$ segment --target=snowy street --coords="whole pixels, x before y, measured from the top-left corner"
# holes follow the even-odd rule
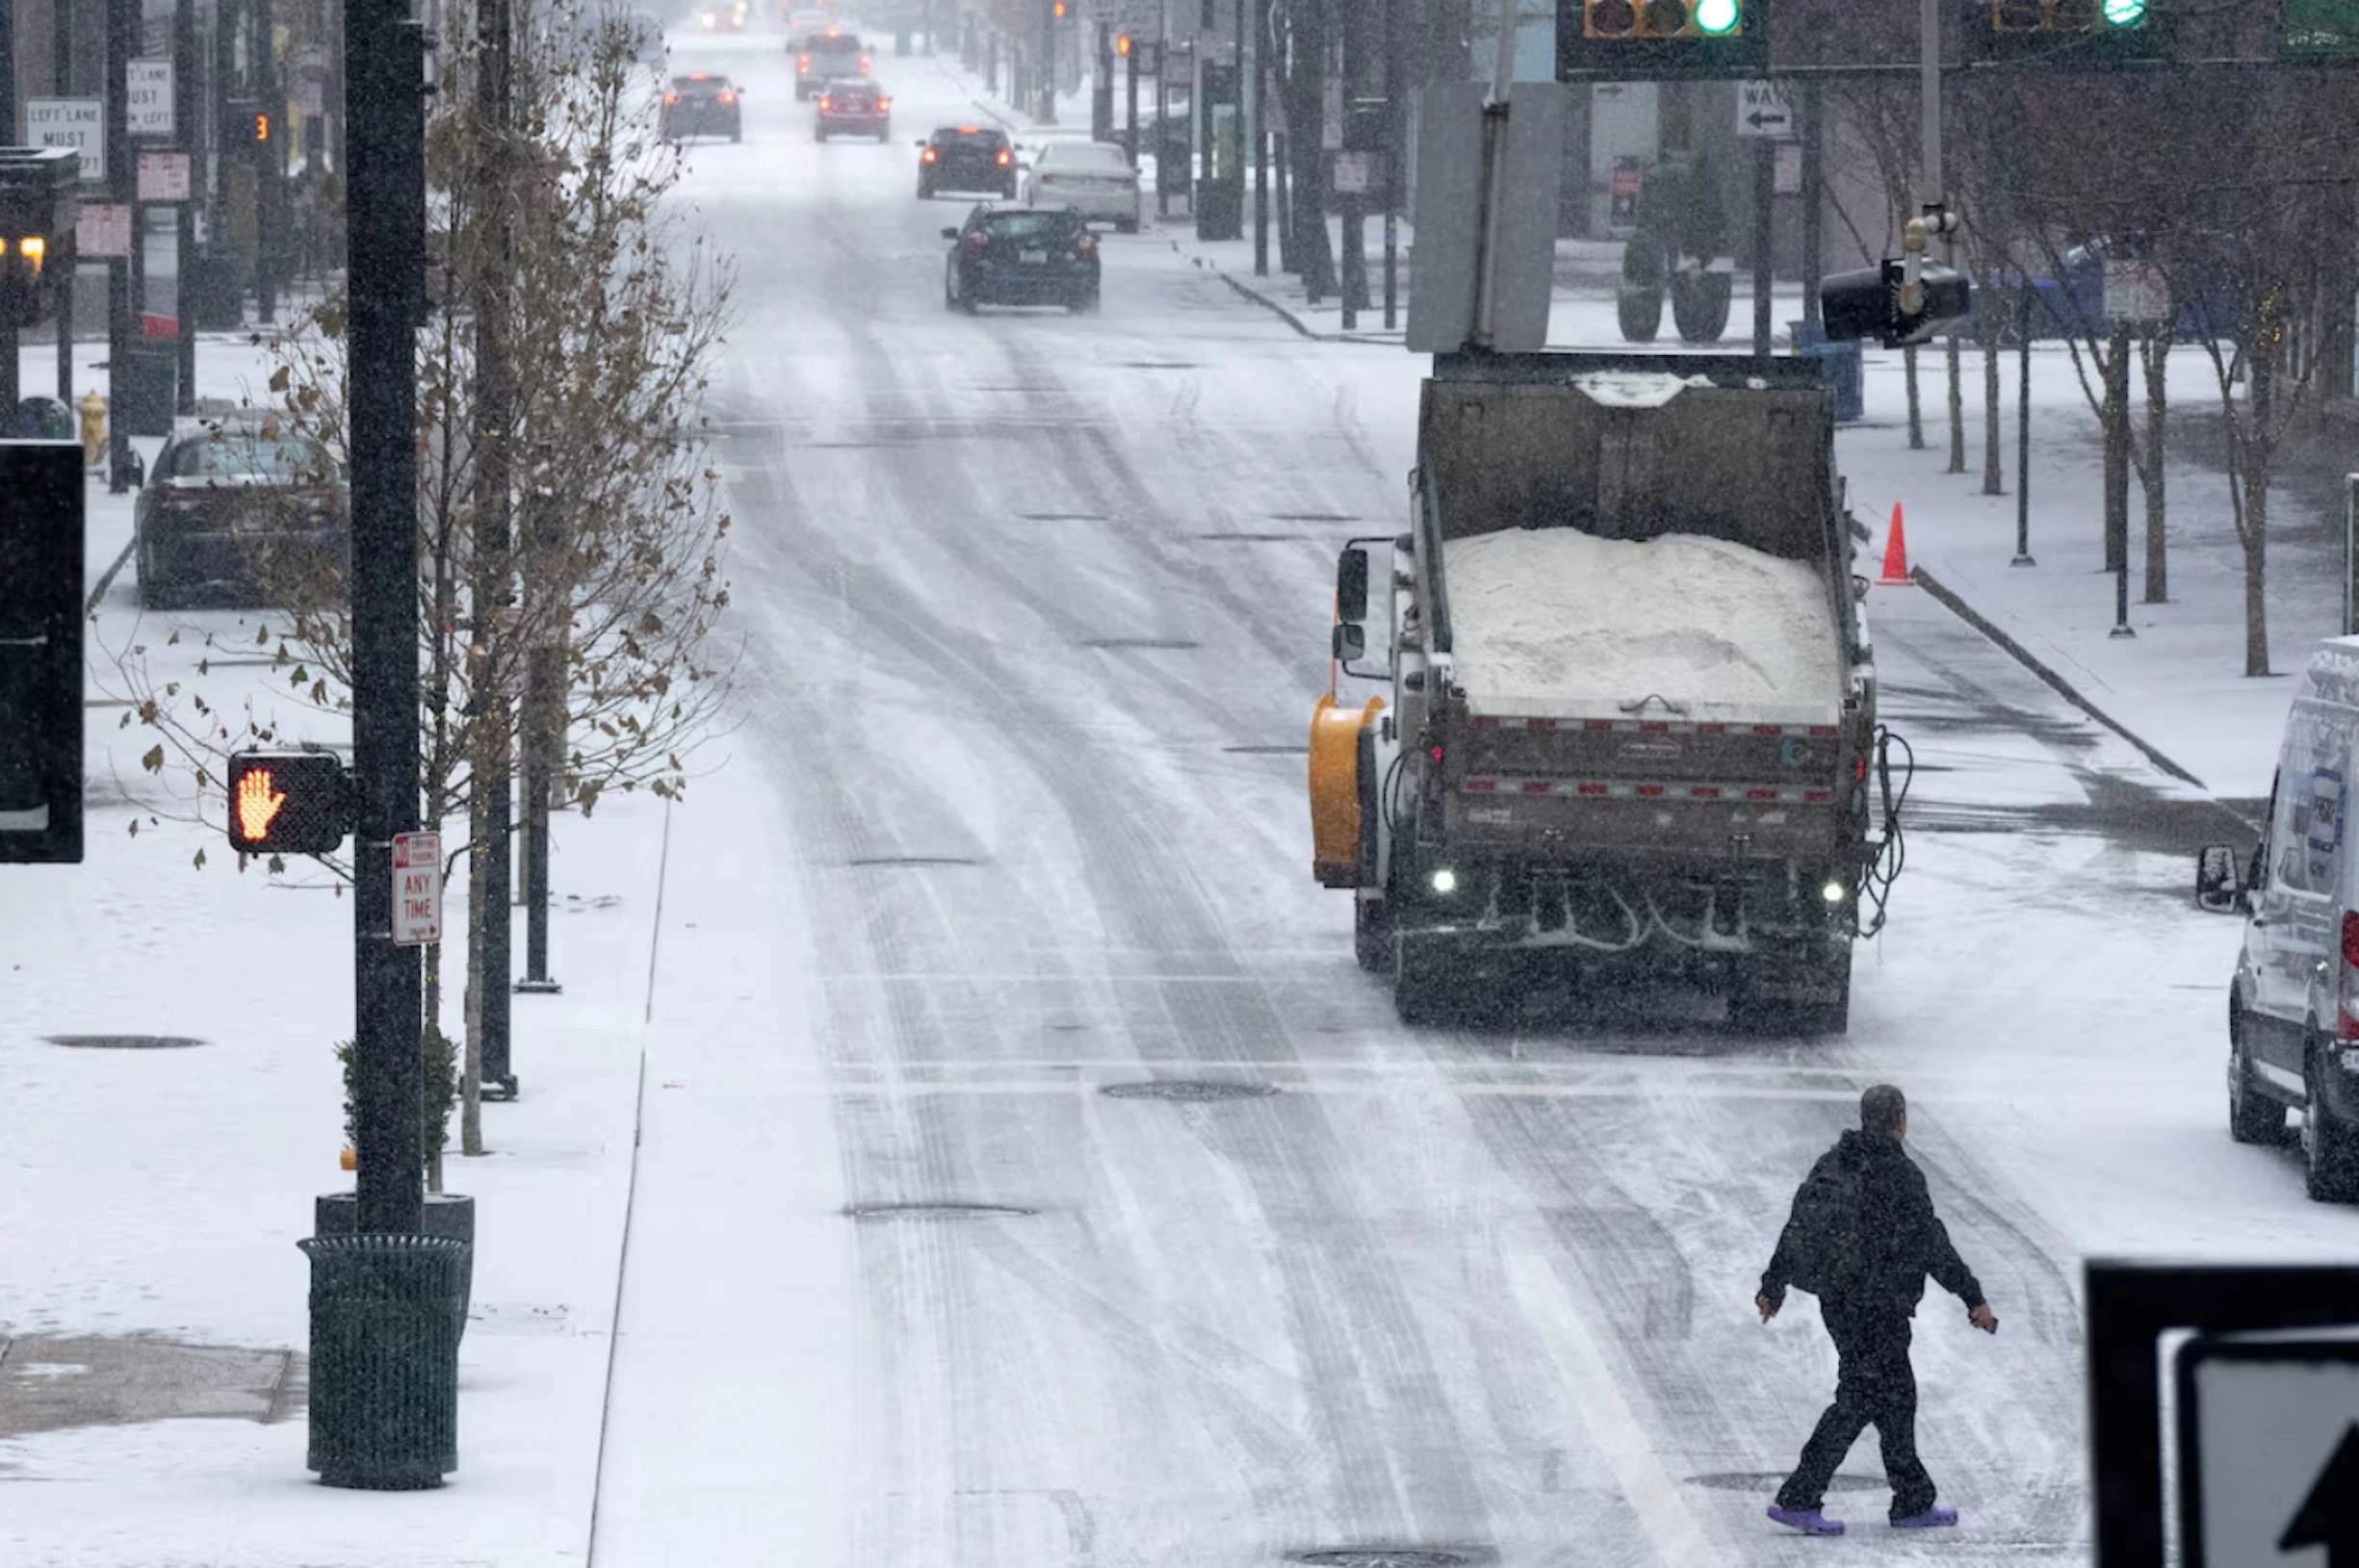
[[[1422,359],[1375,342],[1310,341],[1192,259],[1179,223],[1102,238],[1102,311],[946,311],[942,234],[971,204],[913,199],[918,138],[986,113],[946,61],[877,51],[893,137],[817,143],[776,34],[674,39],[673,71],[726,71],[743,90],[744,140],[694,144],[683,192],[737,271],[736,316],[712,400],[728,500],[735,705],[676,810],[638,795],[557,823],[557,997],[515,1001],[520,1103],[483,1109],[492,1154],[447,1163],[482,1210],[476,1317],[461,1347],[460,1469],[433,1493],[333,1493],[304,1474],[299,1385],[189,1420],[10,1424],[22,1364],[0,1358],[0,1568],[397,1568],[454,1563],[741,1568],[1674,1568],[1802,1564],[1829,1550],[1762,1517],[1833,1387],[1836,1358],[1807,1295],[1765,1327],[1752,1299],[1797,1182],[1883,1080],[1910,1096],[1908,1148],[2002,1325],[1988,1338],[1937,1288],[1915,1319],[1920,1447],[1962,1529],[1891,1533],[1874,1441],[1852,1452],[1827,1503],[1881,1560],[1957,1567],[2089,1560],[2080,1267],[2090,1256],[2308,1261],[2359,1251],[2359,1211],[2306,1201],[2298,1154],[2230,1143],[2223,1005],[2240,926],[2192,907],[2194,849],[2252,839],[2238,810],[2162,770],[1918,587],[1868,590],[1882,717],[1913,750],[1905,861],[1883,935],[1858,947],[1849,1035],[1809,1041],[1737,1034],[1710,996],[1537,994],[1497,1027],[1410,1029],[1353,956],[1351,897],[1312,882],[1304,736],[1326,681],[1337,549],[1404,528]],[[350,905],[228,869],[218,825],[145,824],[144,734],[93,686],[90,863],[7,870],[0,1100],[18,1108],[0,1179],[0,1339],[149,1335],[289,1358],[303,1348],[309,1195],[341,1185],[333,1041],[350,1033]],[[1890,367],[1872,365],[1877,424],[1838,439],[1865,524],[1938,455],[1894,452]],[[126,574],[97,604],[97,644],[164,643]],[[2219,733],[2274,734],[2286,691],[2218,682]],[[100,1028],[200,1037],[204,1048],[109,1055],[47,1042]],[[92,514],[92,584],[129,539],[127,502]],[[249,620],[202,610],[169,624],[253,642]],[[2093,484],[2095,454],[2057,444],[2074,496]],[[2241,754],[2220,793],[2238,798],[2274,758]]]

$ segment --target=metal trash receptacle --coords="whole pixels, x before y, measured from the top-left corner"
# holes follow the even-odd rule
[[[297,1244],[311,1261],[308,1466],[324,1484],[361,1489],[406,1490],[436,1487],[456,1466],[456,1353],[465,1311],[459,1284],[472,1248],[446,1239],[396,1233],[305,1238]]]
[[[1854,422],[1864,418],[1864,367],[1862,346],[1856,341],[1828,342],[1818,324],[1801,321],[1789,321],[1790,340],[1795,350],[1818,359],[1834,401],[1834,419],[1839,423]]]

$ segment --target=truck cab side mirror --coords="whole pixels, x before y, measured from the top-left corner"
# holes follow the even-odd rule
[[[1366,647],[1364,627],[1349,622],[1336,624],[1333,629],[1332,656],[1338,661],[1347,664],[1355,662],[1364,656]]]
[[[1370,566],[1368,553],[1364,548],[1353,545],[1339,553],[1336,579],[1336,616],[1341,625],[1356,629],[1367,620]]]
[[[2227,844],[2206,845],[2199,851],[2195,878],[2195,898],[2198,908],[2208,913],[2240,913],[2250,908],[2247,888],[2237,864],[2233,849]]]

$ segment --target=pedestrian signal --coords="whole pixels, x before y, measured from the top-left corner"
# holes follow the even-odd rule
[[[230,844],[239,854],[327,854],[341,848],[348,834],[350,812],[345,769],[336,755],[321,752],[263,753],[239,753],[230,758],[227,780]]]

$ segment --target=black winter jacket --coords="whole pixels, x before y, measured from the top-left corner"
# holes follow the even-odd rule
[[[1978,1281],[1957,1253],[1932,1205],[1925,1176],[1893,1136],[1852,1129],[1812,1169],[1832,1161],[1860,1172],[1864,1243],[1868,1253],[1858,1286],[1838,1306],[1912,1315],[1923,1296],[1927,1274],[1964,1301],[1969,1310],[1985,1302]],[[1775,1304],[1781,1304],[1792,1274],[1793,1247],[1799,1243],[1791,1216],[1759,1289]]]

